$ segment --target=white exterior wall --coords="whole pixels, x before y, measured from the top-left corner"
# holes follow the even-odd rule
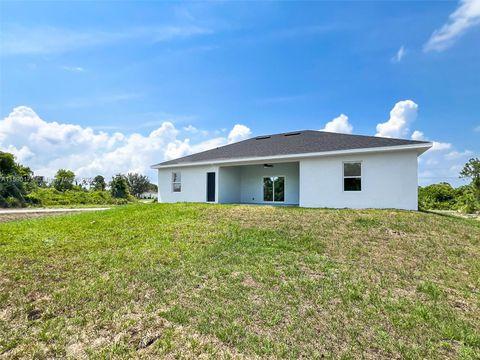
[[[206,172],[216,172],[216,202],[223,203],[246,203],[271,204],[271,202],[263,202],[263,176],[285,176],[285,201],[280,204],[299,204],[299,163],[276,163],[273,168],[264,168],[263,164],[225,167],[207,166],[199,166],[158,169],[158,201],[163,203],[184,202],[206,202]],[[181,172],[181,192],[172,192],[172,172]]]
[[[300,200],[299,205],[303,207],[361,208],[392,208],[412,210],[417,210],[417,151],[405,151],[351,155],[345,156],[321,157],[300,160]],[[362,172],[361,191],[343,191],[343,161],[362,161]]]
[[[263,177],[274,176],[285,176],[285,201],[279,204],[299,204],[299,162],[292,162],[290,163],[274,163],[272,168],[265,168],[263,164],[255,165],[249,165],[240,167],[241,171],[241,178],[240,201],[244,203],[272,204],[272,202],[263,202]]]
[[[241,174],[240,167],[219,167],[218,194],[218,202],[223,203],[238,203],[241,201],[240,198]]]
[[[417,189],[418,185],[417,174],[417,150],[403,150],[383,152],[314,157],[301,159],[296,162],[273,163],[274,168],[266,168],[261,164],[251,165],[217,166],[205,165],[158,169],[158,202],[206,202],[206,172],[216,172],[216,203],[272,203],[263,201],[263,176],[285,176],[285,201],[281,204],[298,204],[303,207],[360,208],[391,208],[417,210]],[[343,165],[344,161],[362,161],[362,191],[343,191]],[[172,192],[172,174],[175,170],[181,172],[182,191],[178,193]]]
[[[158,172],[158,202],[168,203],[181,202],[206,202],[207,177],[206,172],[216,172],[216,192],[215,199],[218,200],[218,166],[192,166],[190,167],[186,167],[159,169]],[[172,192],[172,172],[181,172],[181,192]]]

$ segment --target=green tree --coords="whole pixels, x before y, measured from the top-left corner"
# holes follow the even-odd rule
[[[33,179],[33,181],[37,187],[46,188],[48,185],[44,177],[45,176],[35,176]]]
[[[136,173],[128,173],[127,176],[128,183],[132,194],[136,197],[138,197],[144,192],[149,190],[150,184],[149,180],[147,176]]]
[[[96,175],[91,184],[94,190],[99,191],[103,191],[106,189],[106,185],[105,178],[101,175]]]
[[[30,168],[15,162],[15,158],[13,154],[5,152],[0,151],[0,172],[3,176],[7,176],[11,175],[23,177],[26,182],[34,175]]]
[[[14,155],[10,153],[2,152],[0,150],[0,172],[3,176],[16,175],[16,165]]]
[[[464,166],[464,167],[460,173],[460,178],[467,178],[471,179],[471,186],[473,189],[476,200],[480,202],[480,159],[476,158],[471,158]]]
[[[110,183],[110,190],[113,197],[118,198],[128,198],[129,194],[130,194],[129,189],[129,185],[127,180],[125,176],[121,174],[118,174],[113,177],[111,182]]]
[[[28,181],[30,181],[33,174],[29,168],[15,162],[15,158],[13,154],[0,151],[0,206],[5,207],[12,207],[23,206],[25,205],[26,185]]]
[[[70,190],[73,188],[75,179],[75,175],[73,171],[63,169],[59,169],[56,174],[54,178],[53,185],[56,190],[64,192],[62,191]]]

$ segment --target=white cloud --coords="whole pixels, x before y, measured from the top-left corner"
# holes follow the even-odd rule
[[[450,160],[457,159],[470,156],[471,155],[473,155],[473,152],[469,150],[466,150],[462,152],[456,151],[449,152],[449,153],[445,155],[445,158]]]
[[[349,117],[344,114],[340,114],[340,115],[329,122],[326,123],[324,128],[320,130],[323,131],[340,133],[344,133],[351,134],[353,129],[353,127],[349,122],[348,118]]]
[[[452,144],[435,141],[432,141],[432,146],[429,151],[431,152],[434,151],[441,151],[448,150],[452,148]],[[425,136],[423,132],[421,131],[415,130],[412,134],[411,136],[412,140],[427,141],[429,141]]]
[[[424,47],[424,51],[443,51],[449,47],[462,35],[469,29],[480,24],[480,0],[461,0],[458,7],[449,17],[449,21],[439,29],[434,31],[434,32]]]
[[[154,175],[154,172],[149,170],[150,165],[166,160],[196,152],[224,145],[243,138],[251,133],[250,129],[244,125],[237,124],[233,128],[228,137],[221,136],[192,144],[189,138],[179,138],[180,131],[170,121],[165,121],[156,129],[147,135],[143,135],[138,133],[126,134],[120,132],[110,133],[102,131],[95,131],[91,128],[78,125],[44,121],[30,108],[23,105],[14,109],[7,117],[0,121],[0,150],[14,153],[22,163],[32,168],[37,175],[51,176],[60,168],[72,169],[79,177],[90,177],[99,174],[109,177],[116,173],[132,171]]]
[[[429,151],[431,152],[434,151],[439,151],[448,150],[452,148],[452,144],[448,143],[444,143],[435,141],[432,141],[432,146]],[[427,141],[429,140],[427,139],[422,131],[415,130],[412,134],[411,136],[412,140]]]
[[[430,150],[431,151],[439,151],[448,150],[452,148],[452,144],[448,143],[436,142],[438,141],[433,141],[432,144],[433,144]]]
[[[424,134],[423,132],[416,130],[412,133],[411,137],[413,141],[414,140],[420,141],[425,139]]]
[[[472,153],[470,150],[459,151],[454,148],[453,144],[445,142],[432,141],[432,147],[418,159],[419,169],[419,185],[425,185],[445,181],[457,186],[463,183],[458,177],[459,171]],[[410,100],[398,102],[390,112],[390,117],[388,121],[377,125],[377,132],[376,136],[381,136],[394,137],[407,136],[410,131],[408,126],[417,118],[418,105]],[[428,137],[420,130],[414,130],[410,136],[412,140],[425,141],[429,141]]]
[[[73,72],[83,72],[86,70],[82,67],[76,66],[63,66],[62,69],[66,71]]]
[[[199,132],[199,130],[195,127],[191,125],[190,125],[183,127],[183,130],[187,132],[189,132],[195,134]]]
[[[442,181],[448,182],[457,185],[463,184],[458,177],[459,172],[468,158],[473,152],[469,150],[459,151],[454,149],[454,147],[451,143],[432,141],[432,147],[418,159],[419,167],[419,181],[421,185],[425,185]],[[428,140],[422,131],[415,130],[410,137],[414,140]]]
[[[480,124],[478,127],[477,125],[474,129],[475,132],[480,132]]]
[[[409,125],[417,118],[418,106],[416,103],[411,100],[398,101],[390,112],[390,118],[386,122],[377,124],[376,128],[377,132],[375,136],[386,137],[399,137],[406,136],[409,131]]]
[[[212,30],[198,26],[192,25],[183,25],[181,26],[153,26],[135,27],[109,31],[99,30],[75,30],[63,28],[45,27],[5,27],[0,34],[1,50],[1,55],[17,55],[40,54],[60,53],[98,46],[117,44],[126,41],[145,41],[151,43],[166,41],[178,38],[184,38],[199,35],[212,34]]]
[[[251,131],[248,127],[244,126],[246,125],[236,124],[229,133],[228,136],[228,143],[232,143],[244,140],[250,137],[251,137]]]
[[[223,129],[218,129],[214,131],[214,133],[215,135],[219,135],[224,133],[228,131],[227,130],[226,128],[221,128]]]
[[[187,125],[189,126],[184,126],[183,129],[184,131],[193,134],[191,135],[199,134],[205,137],[209,135],[209,131],[205,130],[201,130],[191,125]],[[215,133],[217,133],[216,131]]]
[[[402,45],[397,52],[391,59],[392,62],[396,63],[400,63],[403,59],[406,54],[406,51],[403,45]]]
[[[433,147],[419,158],[419,182],[422,186],[428,184],[442,182],[448,182],[455,186],[465,184],[459,177],[459,173],[472,154],[472,152],[468,150],[460,151],[454,150],[454,146],[450,144],[433,142]],[[440,149],[434,149],[437,145],[435,144],[446,144]]]
[[[28,146],[23,146],[20,148],[18,148],[12,145],[8,145],[7,147],[3,149],[3,151],[11,153],[15,156],[15,158],[18,162],[22,162],[33,156],[34,154],[30,149]]]

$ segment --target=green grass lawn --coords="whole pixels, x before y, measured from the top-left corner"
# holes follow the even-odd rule
[[[435,214],[382,210],[334,210],[241,206],[136,204],[105,211],[0,223],[0,358],[104,357],[237,358],[269,357],[274,358],[480,358],[480,222]]]

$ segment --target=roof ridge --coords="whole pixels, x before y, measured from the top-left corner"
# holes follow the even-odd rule
[[[318,133],[318,132],[327,134],[344,136],[359,137],[371,138],[378,139],[387,139],[396,140],[409,141],[417,143],[429,143],[429,141],[408,139],[397,137],[389,137],[372,135],[358,134],[352,134],[337,132],[333,132],[321,130],[303,129],[305,130],[296,130],[285,132],[280,133],[268,134],[257,135],[247,139],[238,142],[248,141],[249,140],[259,138],[277,136],[293,133],[300,133],[311,132]],[[219,147],[227,146],[232,144],[227,144]]]
[[[335,132],[331,132],[320,130],[318,130],[318,132],[338,135],[342,135],[356,137],[360,137],[376,139],[384,139],[397,140],[408,141],[416,143],[428,143],[431,141],[407,139],[396,137],[389,137],[372,135],[356,134],[339,133]]]

